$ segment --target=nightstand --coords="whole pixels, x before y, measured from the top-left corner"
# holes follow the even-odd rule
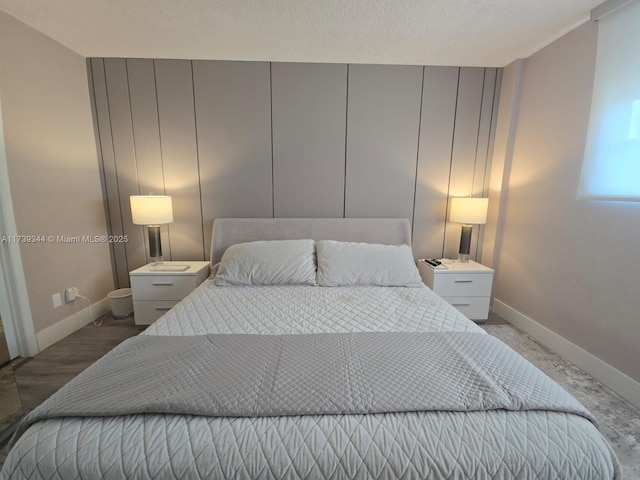
[[[447,267],[446,269],[435,268],[422,260],[418,260],[418,267],[424,283],[436,293],[442,297],[449,303],[466,315],[469,319],[482,321],[487,320],[488,316],[494,270],[473,261],[463,263],[455,261],[443,265]]]
[[[153,264],[149,264],[130,272],[130,280],[134,309],[135,325],[150,325],[190,293],[209,276],[210,261],[168,261],[161,264],[167,267],[182,265],[189,265],[185,271],[159,271]]]

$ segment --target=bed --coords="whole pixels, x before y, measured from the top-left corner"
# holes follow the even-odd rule
[[[146,413],[98,417],[78,417],[46,418],[29,425],[13,447],[0,474],[0,478],[438,478],[621,478],[616,456],[591,420],[583,415],[561,411],[529,410],[514,411],[497,408],[485,411],[403,411],[362,414],[321,414],[253,416],[213,416],[159,413]],[[301,285],[219,286],[209,279],[141,335],[157,337],[192,337],[232,335],[226,338],[274,336],[295,337],[323,334],[397,334],[490,336],[423,285],[415,288],[359,285],[328,287]],[[411,245],[409,222],[401,219],[219,219],[214,222],[211,259],[215,265],[230,247],[246,242],[306,239],[393,245]]]

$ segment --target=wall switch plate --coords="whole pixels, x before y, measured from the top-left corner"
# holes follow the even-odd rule
[[[79,291],[77,287],[72,287],[65,289],[65,301],[68,303],[75,301],[79,293]]]
[[[52,295],[52,299],[53,307],[56,308],[60,306],[61,306],[62,302],[61,301],[61,297],[60,293],[56,293]]]

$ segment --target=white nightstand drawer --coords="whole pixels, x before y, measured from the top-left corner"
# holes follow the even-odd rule
[[[461,296],[470,297],[477,297],[490,296],[492,284],[493,274],[463,273],[458,273],[454,275],[450,274],[443,274],[435,275],[432,289],[442,297],[457,297]]]
[[[486,320],[488,317],[490,297],[443,297],[444,299],[470,319],[475,320]]]
[[[133,297],[133,301],[140,300],[181,300],[197,287],[195,275],[141,275],[133,276],[130,278]]]
[[[134,316],[136,325],[150,325],[161,316],[168,311],[180,301],[134,301]]]

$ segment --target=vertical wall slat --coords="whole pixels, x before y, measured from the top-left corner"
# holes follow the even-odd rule
[[[194,61],[193,66],[195,103],[196,107],[198,147],[200,162],[200,178],[205,241],[205,253],[208,259],[213,220],[218,217],[270,217],[273,211],[272,197],[271,120],[271,105],[269,85],[269,63],[263,62]]]
[[[502,69],[498,67],[495,71],[494,90],[492,98],[492,114],[485,167],[485,173],[483,181],[483,196],[488,198],[490,196],[489,185],[490,187],[491,169],[495,140],[496,127],[497,123],[499,103],[499,93],[501,89]],[[476,252],[477,261],[482,262],[482,255],[485,231],[484,224],[479,230],[479,234]],[[491,212],[491,207],[488,208]]]
[[[106,179],[105,177],[104,162],[102,155],[102,145],[101,134],[98,123],[98,115],[96,103],[96,96],[93,75],[92,59],[86,59],[86,64],[88,80],[89,94],[91,105],[94,134],[96,142],[96,150],[99,166],[99,172],[102,195],[105,200],[103,203],[107,232],[112,232],[111,217],[107,200],[107,196]],[[114,242],[109,242],[109,249],[114,287],[118,289],[117,267],[114,249]]]
[[[113,148],[120,200],[120,210],[123,222],[123,230],[128,239],[125,245],[127,256],[127,266],[130,271],[145,264],[146,260],[143,232],[139,227],[133,224],[129,202],[129,196],[138,193],[138,180],[129,98],[128,82],[126,71],[126,62],[122,59],[105,59],[105,71],[113,144]]]
[[[95,58],[91,60],[97,124],[98,124],[102,164],[104,175],[107,208],[109,212],[109,233],[113,235],[124,235],[123,223],[120,206],[120,196],[118,186],[118,178],[116,170],[113,147],[110,115],[104,66],[104,59]],[[123,288],[129,285],[127,257],[124,243],[114,243],[113,248],[115,268],[116,284],[117,288]]]
[[[449,197],[463,197],[472,194],[474,175],[476,167],[476,155],[480,122],[484,76],[484,69],[475,67],[465,67],[460,69],[460,74],[455,121],[453,151],[452,150],[449,190]],[[461,225],[447,222],[445,229],[444,256],[456,259],[459,248]],[[472,241],[471,252],[475,251],[475,245]]]
[[[478,141],[472,191],[473,197],[484,197],[488,195],[485,189],[485,177],[487,166],[493,116],[494,90],[495,88],[497,68],[485,68],[483,86],[481,115],[479,124]],[[477,256],[484,226],[479,225],[473,229],[472,247],[471,254],[474,260]]]
[[[164,194],[165,191],[157,107],[154,69],[153,60],[145,59],[127,59],[127,68],[133,136],[135,144],[138,178],[138,193],[142,195],[152,194]],[[170,259],[170,242],[167,228],[161,228],[161,239],[165,257]],[[148,256],[148,245],[144,250],[148,261],[152,261]],[[143,231],[144,227],[140,226],[139,230]],[[147,243],[146,233],[143,237]]]
[[[274,199],[275,217],[342,217],[344,209],[345,132],[346,126],[347,65],[331,64],[272,63]]]
[[[172,196],[174,213],[174,222],[169,225],[171,260],[201,260],[205,258],[202,218],[198,159],[191,62],[187,60],[154,60],[155,67],[158,109],[165,187],[166,193]]]
[[[442,253],[447,205],[447,195],[449,184],[449,176],[459,70],[457,67],[425,67],[420,134],[413,235],[413,245],[414,253],[417,257],[428,258],[440,257]]]
[[[501,68],[497,68],[495,74],[494,93],[492,101],[492,117],[489,135],[489,142],[487,155],[487,159],[485,167],[485,175],[483,185],[483,189],[484,195],[488,197],[489,193],[492,161],[495,143],[496,127],[498,116],[500,97],[503,69]]]
[[[347,133],[345,216],[350,217],[402,217],[412,219],[413,213],[415,178],[423,68],[416,66],[359,65],[349,65],[349,78]]]
[[[482,106],[480,116],[476,154],[476,159],[472,189],[473,196],[482,196],[485,194],[484,189],[484,184],[489,146],[491,129],[493,117],[493,111],[494,91],[496,79],[496,68],[486,68],[484,74],[482,97]]]

